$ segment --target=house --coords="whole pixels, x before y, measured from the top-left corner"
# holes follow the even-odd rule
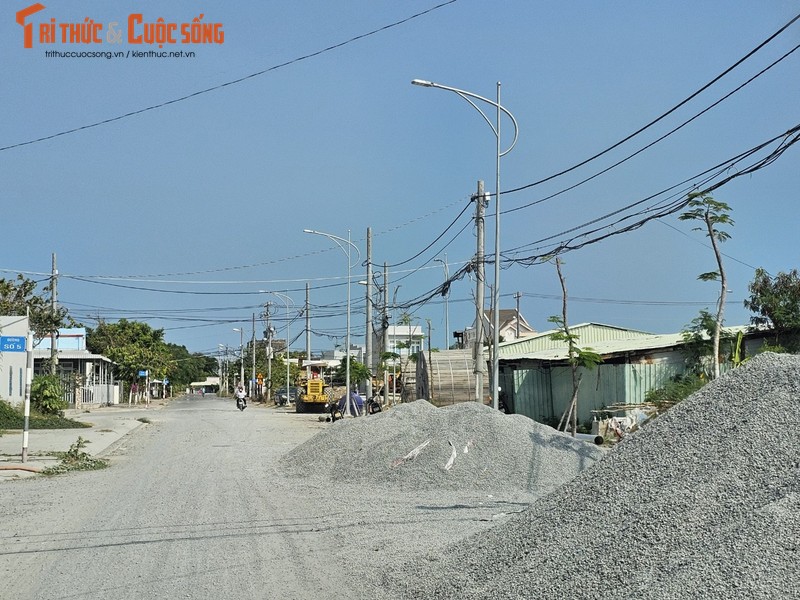
[[[530,326],[521,314],[515,309],[500,309],[499,314],[499,336],[502,343],[528,337],[536,334],[535,329]],[[483,331],[485,343],[489,343],[493,340],[494,322],[494,311],[486,309],[483,313]],[[455,336],[460,340],[459,345],[464,348],[474,347],[476,332],[476,323]]]
[[[86,348],[86,328],[64,328],[58,330],[56,347],[58,363],[57,371],[61,378],[65,400],[71,405],[77,407],[83,404],[118,404],[120,399],[120,390],[119,383],[115,381],[114,364],[110,359],[102,355],[89,352]],[[34,375],[50,373],[51,345],[51,337],[44,337],[33,351],[34,367]]]
[[[664,386],[673,378],[687,372],[683,350],[684,342],[683,333],[667,334],[655,334],[596,323],[585,323],[570,327],[570,332],[578,337],[578,347],[591,349],[603,358],[603,362],[592,369],[578,368],[578,375],[581,379],[578,407],[578,422],[585,423],[593,419],[594,412],[613,405],[642,403],[648,391]],[[568,360],[568,350],[565,342],[552,340],[549,336],[555,331],[548,331],[529,338],[501,344],[499,352],[500,388],[507,405],[511,411],[545,423],[557,423],[570,404],[572,395],[572,372]],[[763,333],[747,333],[745,346],[747,354],[752,354],[762,342]],[[748,327],[739,327],[732,331],[748,331]]]

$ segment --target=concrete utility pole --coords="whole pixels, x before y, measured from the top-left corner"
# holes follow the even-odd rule
[[[388,266],[385,261],[383,271],[383,317],[382,321],[383,343],[383,349],[384,357],[388,356],[389,350],[389,338],[388,334],[389,330],[388,293],[389,293],[388,280]],[[383,402],[385,406],[388,402],[388,371],[386,363],[387,358],[384,358],[383,388]]]
[[[474,371],[476,379],[476,389],[475,400],[483,403],[483,367],[484,363],[483,342],[484,335],[483,328],[485,279],[484,274],[485,264],[484,249],[485,245],[484,230],[484,215],[488,200],[484,191],[484,182],[479,180],[477,184],[477,193],[473,198],[476,203],[476,214],[475,219],[477,234],[476,266],[476,317],[474,355]]]
[[[251,398],[255,398],[256,375],[255,344],[256,339],[255,330],[255,312],[252,315],[252,340],[251,344],[252,356],[252,364],[250,388],[250,394]]]
[[[372,268],[371,264],[372,254],[372,232],[370,227],[367,228],[366,252],[366,311],[366,328],[365,351],[366,355],[365,365],[369,374],[366,383],[366,393],[367,399],[372,398],[373,394],[372,382],[373,372],[373,357],[372,340],[373,336],[372,315]]]
[[[266,325],[265,336],[267,340],[266,356],[267,358],[267,372],[266,395],[267,400],[272,399],[271,385],[272,387],[272,363],[273,341],[274,329],[271,324],[270,313],[271,302],[267,302],[265,305],[265,311]]]
[[[57,313],[57,286],[58,272],[56,262],[56,255],[54,252],[52,256],[51,293],[51,313],[54,319]],[[53,376],[57,373],[58,359],[57,349],[58,347],[58,334],[56,330],[51,333],[51,346],[50,367],[50,371]]]
[[[433,403],[434,395],[434,390],[433,392],[434,385],[433,374],[432,351],[432,345],[431,341],[432,339],[431,320],[426,318],[428,329],[428,377],[429,381],[428,400]]]
[[[516,301],[516,332],[515,334],[517,340],[520,336],[520,299],[522,295],[520,292],[515,292],[514,297]]]
[[[306,317],[306,360],[311,362],[311,331],[310,308],[310,285],[307,281],[306,286],[305,317]],[[306,378],[310,379],[310,367],[306,367]]]
[[[447,286],[443,294],[445,302],[445,341],[444,350],[449,350],[449,336],[451,335],[449,323],[449,308],[448,304],[449,292],[449,269],[447,261],[447,255],[445,252],[444,256],[444,260],[437,258],[434,260],[443,264],[445,279],[445,286]]]

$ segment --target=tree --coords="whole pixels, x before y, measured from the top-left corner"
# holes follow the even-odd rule
[[[757,268],[753,281],[749,284],[750,298],[744,301],[744,307],[757,314],[751,318],[751,325],[758,327],[767,327],[773,330],[776,344],[791,352],[800,352],[800,276],[796,268],[787,273],[781,272],[773,278],[763,268]]]
[[[351,384],[357,384],[370,378],[371,376],[369,369],[362,363],[355,360],[351,357],[350,362],[350,378]],[[347,361],[344,357],[336,368],[333,374],[333,380],[335,381],[344,383],[346,381]]]
[[[591,369],[601,362],[602,358],[590,348],[580,348],[577,344],[578,336],[572,333],[569,328],[567,318],[567,291],[565,281],[561,269],[561,261],[556,256],[555,263],[562,290],[562,316],[550,316],[547,320],[557,325],[558,330],[550,335],[550,340],[567,342],[568,350],[568,361],[571,369],[573,392],[569,407],[560,420],[558,427],[560,430],[562,422],[566,430],[566,425],[571,422],[573,437],[577,431],[578,394],[581,381],[578,371],[579,367]]]
[[[714,316],[706,310],[701,310],[699,314],[682,333],[684,343],[681,349],[686,366],[691,373],[703,380],[708,380],[707,363],[706,357],[715,355],[713,347],[713,337],[717,322]],[[727,354],[732,354],[734,338],[729,332],[721,330],[718,344],[718,348],[724,344],[729,348]]]
[[[122,319],[116,323],[109,324],[101,320],[96,327],[87,331],[87,348],[92,352],[105,355],[117,365],[117,371],[122,379],[131,382],[137,380],[139,370],[148,370],[152,377],[162,379],[168,375],[172,361],[171,353],[163,339],[163,330],[157,330],[144,323]]]
[[[15,280],[0,278],[0,315],[17,316],[25,316],[29,313],[29,323],[36,339],[39,340],[56,332],[61,327],[75,324],[64,307],[57,307],[54,312],[49,297],[36,294],[37,282],[26,278],[20,273]],[[46,286],[42,289],[45,294],[50,294],[50,287]]]
[[[713,362],[713,378],[719,377],[719,351],[720,339],[727,289],[727,281],[720,250],[718,245],[730,238],[729,234],[719,227],[726,225],[731,226],[735,223],[729,216],[731,208],[725,203],[714,200],[709,194],[694,193],[690,195],[691,199],[687,206],[691,209],[679,216],[679,220],[687,220],[702,221],[704,225],[693,230],[704,231],[711,243],[717,265],[717,270],[700,274],[697,278],[703,281],[720,281],[720,293],[718,301],[713,334],[712,352]]]

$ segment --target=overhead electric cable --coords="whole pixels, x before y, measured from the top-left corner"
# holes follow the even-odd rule
[[[254,73],[170,100],[100,121],[31,140],[1,147],[0,152],[48,140],[108,124],[184,101],[202,95],[244,82],[248,80],[280,69],[343,47],[355,42],[401,25],[458,1],[459,0],[447,0],[447,1],[400,20],[319,50],[270,67]]]

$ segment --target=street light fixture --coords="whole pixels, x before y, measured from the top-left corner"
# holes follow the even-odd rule
[[[518,123],[512,114],[500,104],[500,81],[496,85],[496,102],[482,96],[460,89],[420,79],[414,79],[411,83],[419,86],[436,88],[455,93],[470,104],[474,109],[478,111],[490,127],[495,135],[496,139],[496,196],[495,229],[495,259],[494,286],[492,292],[493,316],[492,386],[493,408],[499,409],[499,354],[498,350],[499,340],[500,257],[500,158],[510,152],[516,144],[518,136]],[[514,126],[514,137],[509,147],[501,152],[500,117],[502,112],[510,118]],[[494,124],[477,104],[473,102],[472,98],[496,107],[496,120]]]
[[[358,260],[360,260],[360,252],[357,246],[351,242],[349,229],[347,239],[331,234],[309,229],[303,229],[304,233],[319,235],[326,237],[336,243],[339,248],[343,251],[347,258],[348,267],[347,280],[347,304],[346,327],[346,408],[349,415],[354,416],[351,407],[350,370],[350,306],[351,292],[350,287],[352,263],[351,258],[351,248],[355,249],[358,255]],[[343,244],[347,244],[346,248]]]

